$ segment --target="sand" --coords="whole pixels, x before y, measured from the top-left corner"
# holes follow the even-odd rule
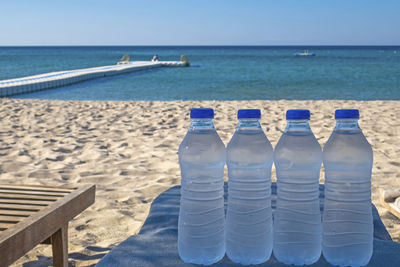
[[[189,126],[189,111],[191,107],[211,107],[215,109],[215,127],[226,145],[236,128],[236,109],[241,108],[260,108],[263,115],[262,126],[274,147],[285,127],[285,110],[289,108],[309,108],[312,113],[311,128],[322,146],[326,143],[334,126],[333,112],[337,108],[359,108],[361,113],[360,124],[374,151],[374,163],[372,179],[372,200],[377,207],[383,221],[394,240],[400,242],[400,220],[386,211],[378,202],[378,188],[400,188],[400,139],[400,102],[396,101],[204,101],[139,102],[57,101],[0,99],[0,180],[2,184],[15,183],[77,186],[90,183],[97,184],[96,203],[74,219],[69,225],[69,261],[72,266],[89,266],[94,264],[112,248],[128,237],[138,233],[148,213],[152,200],[167,188],[180,183],[180,172],[177,153],[178,147]],[[13,266],[51,266],[51,246],[40,245],[16,262]],[[324,177],[321,169],[321,183]]]

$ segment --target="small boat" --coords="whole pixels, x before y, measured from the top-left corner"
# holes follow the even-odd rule
[[[300,52],[294,53],[294,56],[303,56],[301,57],[308,56],[316,56],[316,54],[314,53],[309,53],[309,52],[308,50],[304,50],[304,52]]]

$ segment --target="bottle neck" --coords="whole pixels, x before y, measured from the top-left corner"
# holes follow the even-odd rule
[[[336,121],[336,125],[334,131],[337,132],[343,132],[356,133],[361,131],[361,130],[358,123],[358,119],[337,119]]]
[[[311,129],[309,125],[309,121],[307,120],[289,120],[288,119],[286,128],[284,132],[285,133],[297,133],[302,134],[307,133],[305,134],[311,133]]]
[[[239,119],[239,123],[237,129],[238,131],[245,130],[260,130],[261,128],[261,126],[258,119]]]
[[[204,131],[215,130],[212,119],[192,119],[191,125],[190,126],[189,131]]]

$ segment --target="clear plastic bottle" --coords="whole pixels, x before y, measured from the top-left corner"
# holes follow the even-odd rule
[[[251,110],[239,110],[238,113],[239,124],[230,142],[227,147],[227,162],[229,179],[228,184],[228,204],[226,222],[226,252],[228,257],[234,262],[244,264],[259,264],[268,260],[272,252],[272,220],[271,197],[271,171],[273,160],[273,148],[263,131],[259,122],[261,115],[260,109],[253,109]]]
[[[178,251],[182,260],[187,263],[191,263],[209,265],[219,261],[225,255],[225,234],[224,229],[225,223],[224,200],[224,167],[226,159],[226,154],[225,147],[218,135],[215,129],[212,121],[214,114],[213,109],[191,109],[191,116],[192,122],[189,130],[179,148],[179,159],[181,170],[181,194],[180,209],[178,227]]]
[[[368,264],[373,252],[373,221],[371,205],[371,175],[373,159],[373,154],[371,146],[363,134],[358,124],[359,110],[349,109],[351,110],[335,110],[336,126],[323,151],[323,159],[325,170],[325,197],[323,219],[323,255],[328,262],[335,265],[348,266],[362,266]]]
[[[287,126],[276,147],[274,153],[274,160],[277,176],[277,204],[276,211],[274,215],[274,243],[273,252],[278,261],[288,264],[302,265],[315,263],[319,258],[321,254],[321,248],[322,230],[319,195],[319,178],[322,161],[322,150],[311,130],[308,122],[311,113],[307,110],[287,110],[286,117],[288,121]]]

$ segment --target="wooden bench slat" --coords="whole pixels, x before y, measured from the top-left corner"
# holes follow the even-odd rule
[[[61,197],[40,196],[36,195],[15,194],[7,193],[1,193],[0,191],[0,199],[17,199],[36,200],[46,200],[55,201]]]
[[[55,201],[47,200],[38,200],[14,199],[1,199],[0,197],[0,204],[25,204],[41,206],[47,206],[54,202]]]
[[[24,219],[25,219],[25,217],[9,216],[4,216],[0,215],[0,222],[11,222],[16,223]]]
[[[5,194],[10,194],[27,195],[34,195],[52,197],[63,197],[69,193],[51,193],[36,191],[27,191],[19,190],[21,191],[16,190],[12,190],[0,189],[0,193]]]
[[[18,216],[27,217],[33,214],[38,211],[30,211],[14,210],[1,210],[0,208],[0,215],[7,216]]]
[[[0,185],[0,189],[17,190],[37,191],[50,192],[69,193],[75,190],[77,189],[75,188],[60,188],[56,187],[40,186],[34,185],[36,186],[19,185],[21,186],[15,185]]]
[[[11,227],[12,227],[16,224],[14,223],[1,223],[0,221],[0,229],[4,229],[2,230],[9,229]]]
[[[23,210],[34,211],[38,211],[46,207],[41,206],[29,205],[7,204],[0,204],[0,210]]]
[[[53,202],[60,198],[56,197],[52,197],[38,196],[22,195],[8,194],[0,193],[0,199],[20,199],[33,200],[44,201],[48,200],[49,201],[53,201]]]

